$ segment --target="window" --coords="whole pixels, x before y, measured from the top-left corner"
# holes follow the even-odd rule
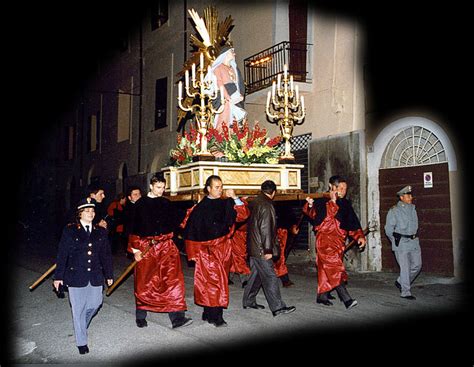
[[[159,129],[167,126],[166,116],[167,114],[167,107],[166,109],[167,101],[167,78],[163,78],[156,81],[155,96],[155,129]]]
[[[90,115],[88,121],[86,134],[87,138],[87,150],[91,152],[97,150],[99,146],[99,134],[100,136],[99,121],[98,114],[96,115]]]
[[[391,139],[382,157],[381,168],[391,168],[409,166],[413,166],[446,162],[447,160],[445,149],[436,135],[430,131],[420,126],[412,126],[403,130]]]
[[[152,4],[151,9],[151,30],[153,31],[159,28],[168,21],[168,0],[157,0]]]
[[[131,107],[132,95],[125,93],[119,89],[118,100],[118,113],[117,136],[117,142],[121,142],[130,139],[130,131],[131,111]]]

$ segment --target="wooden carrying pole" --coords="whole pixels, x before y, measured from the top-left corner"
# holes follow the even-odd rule
[[[358,242],[354,239],[345,247],[344,252],[345,253],[355,244]],[[367,228],[363,230],[364,236],[365,236],[369,233],[371,232],[369,228]]]
[[[56,269],[57,265],[58,264],[53,264],[53,265],[30,286],[29,285],[29,290],[31,291],[35,289],[42,281]]]
[[[134,260],[122,273],[116,281],[108,288],[106,292],[106,296],[110,296],[110,295],[114,290],[128,275],[134,268],[138,263],[138,261]],[[152,244],[146,248],[144,252],[143,251],[142,256],[143,258],[150,249],[151,249],[154,244],[154,242],[152,239]]]

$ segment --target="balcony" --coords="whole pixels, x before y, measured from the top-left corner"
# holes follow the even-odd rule
[[[283,72],[284,65],[287,64],[289,74],[293,75],[294,81],[301,82],[309,82],[307,67],[307,59],[309,48],[312,44],[290,42],[284,41],[245,59],[244,62],[244,74],[247,95],[257,91],[271,86],[272,81],[276,79],[278,74]]]

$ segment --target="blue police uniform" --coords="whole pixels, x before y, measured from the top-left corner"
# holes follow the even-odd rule
[[[87,340],[87,329],[92,318],[101,306],[103,298],[103,286],[106,279],[113,279],[112,256],[107,231],[100,227],[91,224],[90,235],[82,224],[80,222],[67,225],[64,229],[59,244],[54,280],[62,280],[64,285],[68,287],[69,299],[71,305],[76,343],[81,353],[81,347],[85,347],[88,353]],[[95,205],[88,202],[79,206],[78,208],[93,207]]]

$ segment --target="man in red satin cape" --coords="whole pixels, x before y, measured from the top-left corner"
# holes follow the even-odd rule
[[[183,222],[185,243],[188,260],[195,261],[194,288],[194,298],[196,304],[204,307],[202,318],[217,327],[228,325],[223,318],[223,309],[228,307],[229,299],[228,277],[231,264],[231,243],[230,238],[236,221],[242,221],[250,215],[247,208],[231,189],[226,190],[226,197],[222,198],[223,192],[222,181],[219,176],[213,175],[208,177],[205,186],[206,197],[188,211],[188,215]]]
[[[231,244],[231,262],[230,273],[238,274],[243,288],[246,285],[250,274],[250,269],[247,263],[247,226],[246,221],[238,221],[235,226],[235,230],[230,238]],[[247,207],[248,202],[243,198],[240,199]],[[233,282],[228,282],[231,284]]]
[[[348,277],[344,267],[343,258],[346,238],[348,235],[357,241],[361,249],[366,245],[366,240],[357,217],[349,200],[345,198],[347,191],[347,181],[340,176],[332,176],[329,181],[330,185],[330,198],[319,198],[315,200],[308,197],[307,202],[303,208],[303,212],[310,218],[316,237],[316,260],[318,272],[318,281],[317,302],[328,306],[332,305],[330,291],[335,290],[347,309],[357,306],[357,301],[351,298],[345,286]]]
[[[150,190],[147,196],[141,197],[136,203],[135,214],[129,251],[133,253],[135,258],[138,262],[135,273],[136,323],[138,327],[147,327],[147,311],[158,312],[167,312],[174,328],[189,325],[193,320],[185,316],[186,305],[184,279],[179,252],[172,239],[174,230],[178,227],[181,220],[178,216],[175,209],[170,201],[162,196],[167,182],[162,175],[156,174],[150,180]],[[150,245],[151,249],[143,256],[141,255]]]

